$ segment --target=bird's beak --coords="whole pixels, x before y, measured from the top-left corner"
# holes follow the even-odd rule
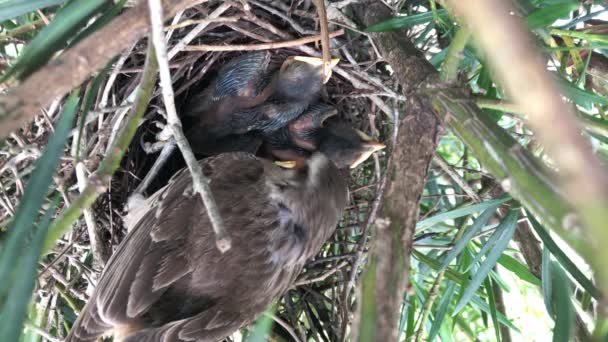
[[[368,159],[373,153],[382,150],[387,146],[385,144],[375,141],[369,136],[363,132],[359,130],[355,129],[356,132],[364,142],[362,144],[363,148],[357,159],[352,163],[351,163],[350,167],[352,170]]]
[[[303,56],[294,56],[292,60],[304,62],[314,66],[323,66],[323,62],[324,63],[322,58]],[[324,85],[330,78],[332,73],[332,69],[339,63],[340,59],[336,58],[332,58],[329,62],[327,66],[327,71],[324,77],[323,81]]]
[[[373,153],[381,150],[387,147],[386,146],[386,145],[382,143],[375,141],[370,141],[366,143],[365,142],[364,146]]]
[[[320,124],[321,125],[329,118],[334,116],[338,114],[338,113],[337,109],[333,108],[332,109],[325,112],[321,115]]]
[[[283,168],[289,169],[293,169],[296,167],[297,163],[296,161],[275,161],[274,163],[279,166]]]

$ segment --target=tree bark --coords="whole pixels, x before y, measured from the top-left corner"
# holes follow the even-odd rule
[[[439,122],[425,98],[416,91],[427,83],[435,83],[438,79],[437,72],[420,51],[406,39],[404,32],[395,31],[370,34],[380,52],[393,69],[407,99],[403,107],[405,115],[398,119],[399,129],[396,146],[393,146],[393,164],[387,171],[390,176],[383,208],[376,223],[375,239],[361,286],[358,312],[352,340],[365,341],[397,341],[398,335],[397,326],[399,313],[408,283],[412,242],[418,215],[419,202],[426,180],[429,165],[435,153],[437,136]],[[391,13],[381,2],[373,1],[354,8],[356,14],[364,24],[370,25],[390,17]]]

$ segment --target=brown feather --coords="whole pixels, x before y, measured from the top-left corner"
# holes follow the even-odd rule
[[[177,174],[168,185],[153,196],[147,207],[110,261],[100,280],[95,293],[77,320],[67,341],[90,341],[115,327],[130,334],[124,341],[216,341],[250,323],[291,286],[307,259],[313,256],[332,233],[346,204],[347,192],[346,184],[335,166],[322,154],[314,154],[302,170],[283,169],[272,163],[245,153],[228,153],[201,161],[202,170],[210,179],[211,188],[233,244],[231,249],[223,254],[216,249],[213,231],[200,197],[192,194],[190,174],[185,170]]]

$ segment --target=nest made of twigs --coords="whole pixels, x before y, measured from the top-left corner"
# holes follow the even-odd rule
[[[277,305],[273,333],[288,340],[307,341],[311,339],[329,341],[343,340],[353,314],[354,288],[367,247],[367,220],[379,187],[384,158],[381,153],[352,172],[350,179],[350,203],[337,231],[316,258],[310,262],[295,286]],[[335,72],[321,94],[321,101],[335,107],[339,113],[337,119],[365,132],[381,141],[386,141],[389,130],[386,118],[388,105],[376,99],[396,96],[394,85],[384,63],[372,60],[368,39],[356,34],[346,34],[331,40],[332,56],[342,58],[339,72]],[[241,2],[234,3],[197,36],[189,45],[245,45],[284,41],[318,34],[315,8],[292,8],[280,1],[249,1],[250,9],[245,11]],[[87,116],[81,158],[89,172],[94,171],[115,137],[122,119],[132,103],[134,91],[140,80],[147,49],[147,39],[143,39],[115,61],[102,81],[93,109]],[[109,254],[120,242],[126,233],[121,218],[127,198],[145,175],[157,156],[154,152],[149,154],[143,149],[158,142],[158,135],[164,122],[162,98],[157,88],[141,125],[106,194],[99,197],[91,211],[102,238],[100,242]],[[9,220],[23,192],[23,186],[51,131],[51,123],[57,119],[63,101],[57,101],[24,130],[8,138],[0,153],[0,222]],[[51,298],[64,301],[75,300],[74,309],[81,305],[100,271],[99,266],[91,264],[89,240],[85,224],[82,218],[58,250],[64,252],[61,258],[45,263],[45,272],[41,275],[37,295],[40,299]],[[249,49],[227,52],[181,51],[169,61],[178,108],[188,97],[204,88],[223,64]],[[169,51],[182,41],[192,30],[196,23],[214,13],[222,4],[205,3],[186,10],[168,26],[168,44]],[[77,193],[73,154],[67,151],[55,181],[67,204]],[[320,54],[320,46],[308,45],[273,50],[278,56]],[[185,165],[176,155],[152,187],[159,189],[176,170]],[[57,319],[72,321],[73,315],[67,310],[57,312]],[[82,89],[91,90],[91,82]]]

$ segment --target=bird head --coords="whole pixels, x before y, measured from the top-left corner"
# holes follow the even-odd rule
[[[340,168],[349,168],[354,169],[370,157],[375,152],[384,149],[386,145],[376,141],[363,132],[346,125],[336,124],[322,129],[319,147],[319,151],[322,152]]]
[[[323,68],[324,64],[322,58],[297,56],[291,56],[286,59],[279,70],[275,86],[277,95],[284,98],[298,101],[309,100],[313,100],[314,98],[321,89],[322,85],[328,81],[330,73],[324,77],[323,72]],[[330,63],[330,71],[339,61],[339,59],[332,59]]]

